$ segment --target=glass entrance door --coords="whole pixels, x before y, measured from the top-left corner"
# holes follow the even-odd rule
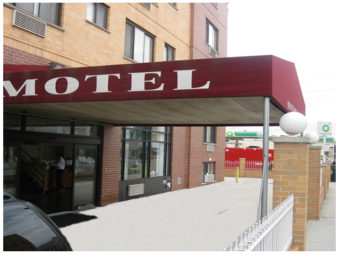
[[[15,196],[17,195],[17,182],[18,168],[19,150],[17,145],[9,145],[5,144],[3,148],[3,179],[4,177],[3,184],[3,191],[7,192]]]
[[[97,160],[97,146],[93,145],[75,145],[74,162],[74,177],[73,200],[73,207],[77,207],[82,205],[93,204],[95,203],[95,183]]]

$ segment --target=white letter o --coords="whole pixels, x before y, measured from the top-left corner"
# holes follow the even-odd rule
[[[48,93],[56,95],[63,95],[70,94],[74,92],[78,89],[79,85],[79,84],[78,80],[72,77],[58,77],[48,80],[45,84],[45,89]],[[67,82],[67,86],[65,92],[61,93],[58,93],[56,89],[56,84],[58,79],[66,79]]]

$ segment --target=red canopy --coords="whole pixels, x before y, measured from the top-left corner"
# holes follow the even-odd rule
[[[298,111],[305,115],[305,106],[294,64],[273,56],[254,56],[250,57],[240,57],[134,64],[78,68],[74,68],[4,74],[4,99],[5,109],[23,109],[36,112],[88,119],[116,124],[215,124],[219,125],[228,124],[237,124],[262,125],[263,97],[271,97],[271,124],[277,124],[283,113],[290,111]]]

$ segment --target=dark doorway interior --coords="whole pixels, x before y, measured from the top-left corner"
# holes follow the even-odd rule
[[[20,149],[20,168],[19,181],[18,198],[29,201],[35,204],[47,213],[69,210],[72,210],[72,194],[73,148],[73,144],[68,144],[38,143],[23,143]],[[65,169],[62,178],[63,190],[57,190],[56,181],[56,168],[52,166],[59,153],[64,154],[65,164]]]

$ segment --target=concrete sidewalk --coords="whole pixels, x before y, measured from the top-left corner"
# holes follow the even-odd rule
[[[89,221],[68,226],[61,229],[75,251],[221,251],[228,246],[247,228],[255,222],[256,218],[260,189],[261,179],[251,178],[240,178],[239,183],[235,183],[235,178],[225,178],[224,182],[217,183],[200,187],[165,193],[148,197],[116,203],[104,207],[100,207],[82,212],[84,214],[98,217]],[[272,203],[272,180],[269,179],[268,206],[270,210]]]
[[[320,220],[308,220],[307,225],[306,247],[306,251],[336,251],[336,182],[331,182],[325,198],[322,205],[320,215]]]

